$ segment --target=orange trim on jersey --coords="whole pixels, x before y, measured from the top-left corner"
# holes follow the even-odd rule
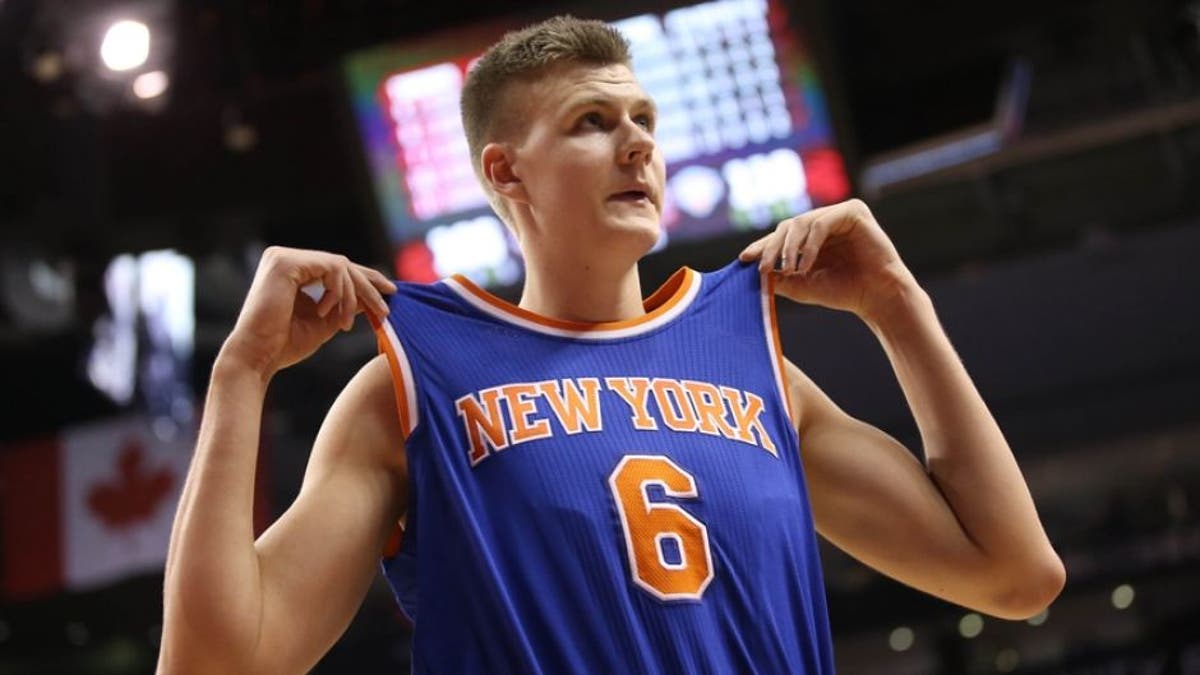
[[[647,314],[634,318],[625,320],[605,322],[580,322],[546,317],[522,308],[495,296],[475,284],[463,275],[457,274],[451,277],[473,295],[499,311],[544,326],[557,329],[582,332],[624,329],[650,322],[668,312],[685,298],[693,285],[699,283],[698,273],[684,266],[678,270],[643,302],[643,307]]]
[[[393,349],[382,320],[369,311],[365,313],[375,333],[378,351],[385,355],[391,372],[395,402],[405,441],[411,430],[408,410],[405,378],[399,364],[398,356]],[[404,528],[398,521],[394,526],[381,552],[382,557],[390,559],[397,555],[403,542]]]
[[[792,409],[792,402],[787,383],[786,371],[779,333],[776,308],[775,281],[773,272],[766,273],[770,327],[770,338],[773,343],[782,393],[784,397],[784,404],[793,427],[797,426],[797,418],[795,413]]]
[[[404,530],[399,523],[395,523],[393,528],[385,545],[382,552],[383,557],[388,558],[393,558],[399,551],[403,540]]]
[[[398,358],[393,349],[382,321],[368,311],[367,316],[374,330],[379,352],[384,354],[388,362],[393,380],[393,390],[403,436],[406,440],[411,428],[408,412],[408,404],[406,392],[406,382],[399,364]]]

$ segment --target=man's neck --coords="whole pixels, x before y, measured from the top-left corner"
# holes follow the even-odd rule
[[[530,259],[519,307],[545,317],[587,323],[618,321],[636,318],[645,314],[637,265],[627,266],[622,269],[607,269],[593,264],[559,260],[554,264],[535,264]]]

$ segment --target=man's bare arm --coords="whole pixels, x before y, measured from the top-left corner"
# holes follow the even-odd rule
[[[348,626],[378,570],[379,555],[407,504],[407,471],[390,370],[382,354],[369,362],[347,386],[331,409],[317,437],[297,501],[255,542],[262,573],[262,626],[256,672],[307,672],[328,650]]]
[[[159,658],[159,673],[235,672],[249,670],[257,638],[261,601],[258,560],[253,547],[252,500],[265,383],[254,373],[218,360],[212,375],[196,448],[175,517],[165,569],[163,634]],[[220,650],[210,649],[217,641],[225,647]]]
[[[387,366],[377,359],[363,369],[340,395],[319,435],[300,496],[284,516],[255,543],[252,522],[253,485],[264,394],[273,373],[308,356],[340,329],[351,328],[355,314],[368,308],[382,315],[387,310],[378,292],[392,287],[381,275],[329,254],[283,249],[267,250],[238,321],[215,363],[197,446],[174,523],[164,582],[164,634],[159,660],[159,672],[300,672],[311,666],[343,629],[362,597],[389,529],[404,507],[403,455]],[[329,290],[317,306],[298,293],[301,286],[319,278]],[[339,583],[330,583],[340,568]]]
[[[799,418],[801,445],[817,527],[824,537],[884,574],[937,596],[1003,618],[1024,618],[1039,612],[1057,596],[1065,581],[1065,572],[1042,527],[1029,492],[1009,446],[939,324],[928,296],[915,286],[868,322],[887,352],[920,430],[926,461],[924,466],[900,443],[878,429],[846,414],[791,362],[787,363],[789,387]]]
[[[871,327],[888,355],[920,430],[926,458],[925,467],[894,439],[843,412],[791,363],[787,369],[817,526],[828,539],[884,573],[930,593],[998,616],[1017,617],[1036,613],[1057,595],[1066,579],[1063,566],[1046,537],[1012,452],[937,320],[932,304],[865,203],[853,199],[792,217],[741,251],[740,260],[755,261],[776,293],[795,301],[851,312]]]

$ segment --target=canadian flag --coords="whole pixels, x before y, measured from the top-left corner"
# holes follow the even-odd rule
[[[173,519],[195,443],[194,432],[179,433],[171,440],[162,440],[154,432],[148,419],[124,418],[64,430],[59,436],[0,449],[0,538],[4,561],[0,573],[0,595],[15,599],[27,599],[63,590],[81,590],[106,584],[131,575],[161,569],[165,561]]]

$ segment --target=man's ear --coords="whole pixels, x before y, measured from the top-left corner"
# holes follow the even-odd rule
[[[496,194],[515,202],[528,203],[528,196],[523,183],[514,170],[514,150],[509,144],[493,142],[486,145],[481,154],[481,164],[483,176]]]

